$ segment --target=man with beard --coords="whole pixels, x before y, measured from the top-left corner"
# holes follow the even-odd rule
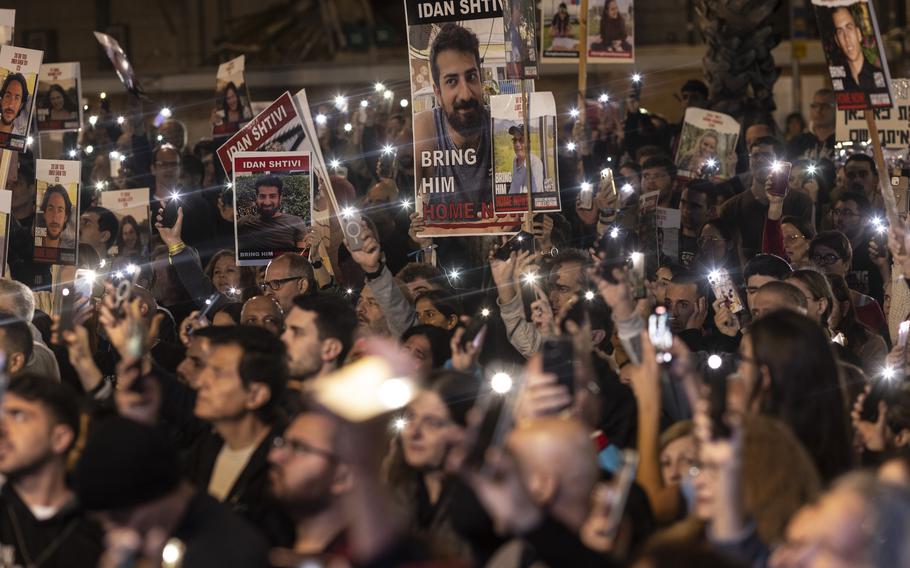
[[[12,73],[7,75],[0,89],[0,132],[13,133],[15,120],[20,116],[23,109],[27,108],[27,103],[29,99],[29,95],[26,81],[24,76],[19,73]]]
[[[457,203],[464,206],[448,210],[443,220],[448,222],[477,221],[484,205],[492,200],[490,168],[490,114],[483,102],[483,85],[478,39],[471,31],[449,22],[440,29],[431,47],[430,62],[437,107],[414,115],[414,134],[417,162],[418,190],[427,195],[429,205]]]
[[[281,204],[283,185],[281,178],[271,175],[265,175],[255,181],[257,213],[239,220],[238,237],[242,257],[243,251],[272,252],[274,257],[283,252],[294,252],[306,248],[305,237],[306,225],[302,218],[281,212]]]
[[[76,503],[75,496],[67,482],[67,457],[79,435],[79,410],[75,393],[57,380],[35,375],[23,375],[11,382],[2,404],[0,455],[0,472],[7,478],[0,493],[0,505],[5,513],[0,516],[0,555],[21,566],[61,567],[70,566],[95,566],[102,551],[102,533],[100,527],[89,521]]]
[[[300,566],[302,560],[315,556],[344,554],[348,523],[344,510],[343,498],[353,489],[353,475],[350,467],[341,461],[336,450],[338,431],[337,420],[325,413],[309,410],[298,415],[281,437],[276,438],[268,457],[270,467],[269,478],[271,493],[280,503],[295,524],[296,537],[291,550],[281,549],[273,552],[272,558],[279,566]]]
[[[69,240],[63,241],[61,237],[69,222],[72,210],[72,203],[67,192],[62,185],[52,185],[45,190],[41,205],[42,216],[47,235],[43,238],[42,246],[49,248],[73,248],[73,243]]]

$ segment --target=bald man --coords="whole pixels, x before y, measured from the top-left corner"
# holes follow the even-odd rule
[[[276,300],[269,296],[260,295],[249,299],[244,304],[241,313],[241,324],[254,326],[263,328],[278,336],[283,332],[284,326],[284,318],[283,311]]]
[[[291,253],[285,253],[272,260],[267,267],[261,288],[263,293],[274,299],[286,314],[293,306],[293,298],[299,295],[312,295],[317,293],[318,288],[313,267],[307,259],[302,256]]]

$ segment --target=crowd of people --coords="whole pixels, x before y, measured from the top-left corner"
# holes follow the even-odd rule
[[[558,165],[563,212],[532,214],[518,236],[427,238],[419,210],[414,212],[410,114],[372,108],[353,129],[344,111],[319,105],[318,135],[324,154],[338,157],[330,182],[339,206],[362,215],[359,247],[338,239],[338,220],[284,236],[298,252],[282,254],[260,268],[236,263],[233,195],[208,139],[191,145],[178,115],[153,128],[134,107],[125,122],[109,111],[81,133],[84,178],[80,201],[78,266],[50,266],[32,261],[36,157],[19,153],[8,178],[13,195],[7,278],[0,281],[0,350],[8,379],[0,424],[0,566],[532,566],[910,566],[910,388],[905,384],[910,293],[910,233],[903,222],[886,225],[878,164],[866,154],[834,152],[835,94],[824,88],[813,95],[809,122],[790,116],[783,130],[763,112],[743,116],[735,176],[679,180],[673,157],[681,126],[642,110],[635,96],[624,102],[624,117],[605,104],[594,127],[566,126],[575,148],[561,144]],[[149,186],[152,233],[99,205],[101,191]],[[678,253],[669,256],[639,209],[642,194],[658,192],[658,207],[679,210]],[[691,79],[677,95],[682,108],[707,106],[705,83]],[[95,272],[91,294],[64,301],[78,270]],[[772,169],[783,159],[793,163],[786,192],[772,191]],[[280,211],[281,187],[272,182],[267,194],[269,211]],[[616,183],[581,189],[609,167]],[[404,382],[404,396],[391,403],[381,389]],[[656,244],[642,264],[626,262],[653,239]],[[176,217],[169,221],[167,202],[180,194]],[[594,191],[593,208],[582,204],[584,190]]]

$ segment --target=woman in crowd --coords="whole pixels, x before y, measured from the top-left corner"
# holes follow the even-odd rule
[[[414,361],[416,366],[415,370],[422,375],[428,374],[431,370],[441,368],[451,358],[450,335],[447,331],[434,325],[416,325],[407,330],[402,336],[403,349],[410,354]]]
[[[415,308],[417,312],[418,321],[422,324],[435,326],[446,331],[452,331],[459,322],[459,318],[462,312],[457,299],[442,291],[432,290],[420,294],[417,298]]]

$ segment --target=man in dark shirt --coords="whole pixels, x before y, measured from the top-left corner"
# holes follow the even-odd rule
[[[825,88],[815,92],[810,108],[811,130],[795,136],[789,143],[787,149],[787,155],[793,160],[804,158],[808,159],[831,158],[834,151],[836,122],[836,97],[832,90]]]
[[[752,181],[750,189],[739,194],[725,202],[720,217],[730,230],[739,235],[743,253],[746,259],[750,258],[761,252],[761,244],[765,221],[769,205],[765,187],[773,164],[782,154],[782,147],[777,139],[770,137],[763,137],[754,141],[750,148],[749,161]],[[783,203],[783,216],[795,216],[807,223],[811,223],[812,203],[809,197],[799,192],[789,192]]]
[[[14,559],[16,565],[50,567],[95,566],[102,551],[102,532],[100,527],[86,518],[67,482],[67,456],[79,435],[79,411],[75,393],[57,380],[37,375],[22,375],[11,382],[2,404],[2,441],[0,445],[0,472],[7,478],[0,494],[0,558]]]
[[[869,244],[874,234],[874,227],[869,223],[873,212],[869,201],[862,193],[849,191],[841,195],[830,212],[834,228],[846,235],[850,242],[853,251],[852,264],[846,276],[847,282],[851,289],[873,297],[882,305],[884,301],[883,279],[879,269],[869,255]],[[884,234],[879,243],[887,241]]]
[[[299,217],[281,211],[283,183],[280,177],[266,174],[255,181],[257,215],[245,217],[238,221],[238,236],[241,260],[245,252],[260,253],[272,253],[265,258],[271,258],[285,252],[295,252],[306,247],[304,240],[306,228],[306,223]]]
[[[706,180],[696,180],[683,190],[680,201],[681,227],[679,243],[679,260],[682,265],[688,267],[699,250],[698,240],[698,234],[701,228],[708,219],[713,217],[717,198],[713,190],[713,184]]]

